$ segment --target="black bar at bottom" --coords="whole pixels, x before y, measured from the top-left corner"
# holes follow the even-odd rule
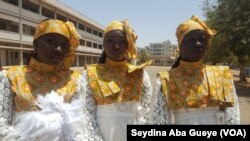
[[[188,139],[202,141],[220,141],[229,140],[246,141],[250,141],[250,125],[128,125],[127,128],[127,140],[130,141],[165,141],[171,139],[177,139],[175,140],[182,139]]]

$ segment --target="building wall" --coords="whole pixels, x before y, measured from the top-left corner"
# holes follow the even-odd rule
[[[164,41],[166,42],[158,43],[150,43],[149,46],[149,50],[150,58],[154,60],[153,63],[153,65],[160,65],[164,66],[166,65],[170,65],[174,62],[173,61],[171,58],[172,53],[173,55],[174,48],[175,46],[170,43],[172,42],[168,41]]]
[[[4,66],[5,66],[7,61],[5,57],[6,51],[7,50],[0,50],[0,64]]]
[[[50,18],[55,19],[59,19],[65,21],[70,21],[74,23],[78,31],[78,33],[81,35],[80,46],[76,49],[77,55],[74,65],[78,66],[81,65],[96,63],[101,54],[103,49],[102,42],[104,27],[91,19],[56,0],[50,1],[52,0],[0,0],[0,56],[0,62],[2,66],[21,65],[26,64],[28,56],[33,49],[32,44],[36,25],[41,21]]]

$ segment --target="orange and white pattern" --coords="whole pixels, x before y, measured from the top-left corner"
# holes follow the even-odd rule
[[[86,71],[87,69],[87,73],[89,86],[95,98],[98,105],[103,105],[107,104],[123,102],[130,101],[140,101],[141,96],[142,92],[142,87],[143,69],[134,69],[134,71],[130,73],[129,72],[129,68],[133,68],[132,66],[125,61],[120,62],[116,62],[109,59],[107,59],[105,64],[100,64],[87,66]]]
[[[35,103],[38,94],[44,95],[52,90],[56,91],[60,95],[64,95],[65,102],[70,102],[76,91],[77,81],[80,76],[81,75],[68,69],[58,69],[48,65],[39,62],[32,58],[29,66],[19,67],[13,67],[7,70],[7,74],[8,78],[11,82],[12,89],[15,94],[15,107],[17,112],[25,111],[38,110],[38,108]]]
[[[179,66],[173,69],[168,72],[161,72],[159,73],[161,81],[162,86],[162,90],[165,95],[167,99],[168,105],[171,109],[190,108],[207,107],[211,107],[221,105],[228,107],[233,106],[234,102],[233,89],[233,83],[232,76],[228,67],[220,66],[210,66],[202,65],[202,61],[191,63],[181,61]]]

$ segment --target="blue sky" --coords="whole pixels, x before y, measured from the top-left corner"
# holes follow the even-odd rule
[[[205,21],[202,9],[203,0],[58,0],[78,11],[88,17],[99,23],[105,27],[110,22],[113,20],[121,20],[128,19],[135,31],[138,36],[137,45],[138,47],[142,47],[147,46],[151,43],[164,42],[162,41],[170,40],[172,44],[177,44],[175,33],[177,27],[181,22],[186,20],[190,18],[194,14],[195,14]]]

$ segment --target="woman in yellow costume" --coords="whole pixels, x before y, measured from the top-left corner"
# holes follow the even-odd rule
[[[54,141],[65,140],[83,140],[83,124],[81,127],[81,120],[83,109],[81,106],[82,92],[83,88],[81,84],[83,80],[80,74],[70,69],[75,57],[75,50],[79,44],[79,36],[72,22],[64,22],[57,20],[51,19],[49,20],[45,20],[39,23],[35,31],[33,44],[35,49],[27,66],[23,66],[13,67],[5,71],[1,71],[0,78],[0,140],[10,140],[14,138],[18,140]]]
[[[232,77],[228,66],[212,66],[203,64],[202,59],[209,46],[211,39],[216,33],[216,31],[211,29],[202,21],[196,16],[192,16],[192,18],[180,24],[177,29],[176,33],[180,55],[175,63],[169,71],[159,72],[156,86],[154,99],[152,101],[151,118],[149,123],[156,124],[240,124],[239,105]]]
[[[88,87],[86,94],[86,110],[89,113],[96,114],[96,119],[88,119],[91,120],[97,120],[96,130],[100,130],[105,141],[126,141],[126,128],[127,124],[145,124],[147,121],[147,113],[149,112],[149,108],[148,108],[152,91],[151,83],[148,74],[143,69],[148,63],[148,62],[139,66],[135,66],[128,63],[128,60],[136,57],[136,49],[135,42],[137,38],[133,30],[130,26],[127,20],[122,22],[118,21],[112,21],[105,30],[104,35],[104,51],[102,56],[100,59],[98,64],[90,65],[86,66],[86,70],[82,74],[86,81],[85,87]]]

